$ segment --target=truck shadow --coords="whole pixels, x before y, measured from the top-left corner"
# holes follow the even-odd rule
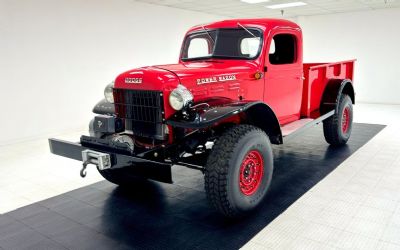
[[[109,195],[104,203],[102,216],[98,218],[96,230],[121,243],[128,248],[211,249],[235,249],[239,248],[284,211],[299,198],[338,166],[346,159],[378,133],[385,126],[368,124],[354,124],[353,134],[348,144],[342,147],[336,147],[328,146],[323,138],[321,126],[317,126],[298,137],[293,138],[282,146],[274,146],[275,167],[273,181],[268,196],[259,209],[245,218],[234,220],[228,220],[223,218],[208,206],[204,190],[202,173],[179,166],[174,167],[174,185],[157,183],[150,181],[139,183],[129,189],[109,186]],[[110,185],[103,182],[94,185]]]

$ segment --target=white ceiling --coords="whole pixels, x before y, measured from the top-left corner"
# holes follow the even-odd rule
[[[242,2],[239,0],[136,0],[136,1],[182,9],[202,12],[212,14],[233,17],[237,17],[241,18],[246,17],[282,17],[281,10],[276,10],[265,8],[266,5],[278,4],[299,1],[307,3],[307,5],[303,6],[288,8],[284,9],[283,17],[289,18],[292,17],[313,15],[328,14],[346,12],[370,10],[388,8],[400,8],[400,0],[317,0],[271,0],[267,2],[255,4],[250,4]]]

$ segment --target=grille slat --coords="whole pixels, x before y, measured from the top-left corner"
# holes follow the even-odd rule
[[[155,91],[136,90],[118,89],[114,89],[115,108],[117,117],[124,118],[126,122],[126,129],[132,131],[136,134],[142,136],[151,137],[159,139],[164,139],[164,133],[162,127],[163,117],[162,113],[163,109],[163,100],[161,92]]]

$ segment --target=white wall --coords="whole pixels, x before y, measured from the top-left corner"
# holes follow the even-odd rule
[[[135,2],[130,0],[30,0],[24,1],[0,0],[0,105],[2,112],[0,120],[0,145],[26,139],[70,130],[86,126],[92,117],[91,108],[102,98],[105,85],[112,81],[118,73],[136,67],[156,64],[177,62],[179,50],[184,33],[188,28],[196,24],[221,19],[222,17]]]
[[[304,60],[310,62],[317,61],[321,62],[357,58],[355,73],[356,101],[375,103],[396,104],[400,104],[400,84],[399,80],[400,66],[400,9],[389,9],[383,10],[338,14],[319,16],[299,17],[297,21],[302,27],[304,35],[304,51],[305,55]]]
[[[20,1],[10,0],[0,0],[0,106],[2,111],[0,121],[0,145],[22,140],[66,131],[86,126],[92,116],[91,110],[93,106],[103,95],[103,89],[119,72],[140,66],[176,62],[184,32],[192,25],[225,18],[216,16],[135,2],[131,0],[32,0]],[[400,104],[400,85],[397,81],[399,68],[400,51],[398,47],[400,43],[400,8],[374,11],[303,17],[296,18],[304,32],[304,43],[305,61],[330,61],[357,58],[355,81],[358,101],[380,103],[393,103]]]

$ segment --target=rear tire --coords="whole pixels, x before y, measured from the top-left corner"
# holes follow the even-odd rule
[[[271,145],[268,136],[259,128],[249,125],[239,125],[229,129],[216,141],[208,158],[205,169],[205,188],[207,197],[210,203],[221,213],[227,217],[239,217],[256,208],[262,201],[265,197],[271,183],[273,170],[273,157]]]
[[[340,98],[337,110],[334,115],[323,121],[323,125],[324,135],[325,138],[328,143],[334,146],[338,146],[346,144],[350,137],[352,131],[353,111],[352,102],[350,97],[346,94],[342,94]]]

